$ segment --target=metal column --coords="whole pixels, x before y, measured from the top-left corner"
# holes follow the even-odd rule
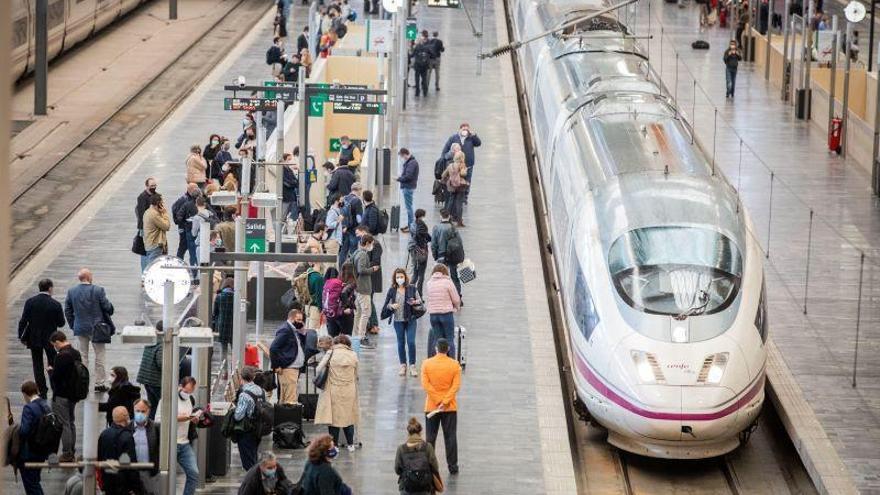
[[[47,115],[48,57],[48,0],[37,0],[35,10],[35,76],[34,115]]]
[[[243,362],[244,350],[244,344],[247,332],[246,327],[246,289],[247,279],[246,272],[247,262],[235,261],[234,284],[233,332],[233,347],[231,356],[228,363],[233,368]],[[235,218],[235,253],[244,252],[245,240],[245,220],[243,216]]]
[[[874,125],[872,161],[872,181],[873,191],[875,195],[880,194],[880,163],[877,162],[880,160],[880,134],[880,62],[878,62],[878,70],[875,75],[877,78],[877,92],[875,92],[875,106]],[[878,55],[880,55],[880,47],[878,47]],[[871,23],[873,29],[873,16]]]
[[[842,106],[841,152],[841,156],[847,156],[848,113],[849,95],[851,60],[851,50],[854,26],[852,22],[847,22],[846,35],[845,65],[844,82]]]
[[[768,5],[768,15],[766,35],[765,58],[765,81],[769,81],[770,73],[770,67],[771,45],[772,39],[773,21],[775,1],[773,0],[769,0]]]
[[[781,90],[781,99],[784,101],[788,101],[789,97],[789,88],[791,84],[791,73],[792,71],[791,62],[788,57],[790,32],[790,23],[789,18],[790,0],[785,0],[783,16],[783,50],[782,54],[783,62],[783,68]]]
[[[174,343],[173,335],[174,331],[174,285],[170,280],[165,282],[164,289],[162,344],[162,370],[161,407],[159,414],[161,418],[159,464],[159,482],[163,494],[170,495],[176,493],[176,436],[177,428],[175,395],[177,391],[177,385],[173,380],[174,371],[177,367],[172,350]],[[95,493],[89,492],[84,490],[84,493]]]
[[[193,349],[193,360],[192,367],[197,381],[196,398],[197,404],[208,405],[211,400],[210,394],[211,386],[211,363],[212,349],[201,347]],[[209,270],[203,269],[199,271],[200,286],[200,293],[198,301],[198,317],[202,322],[202,326],[211,326],[212,302],[211,296],[214,292],[212,287],[213,273]],[[200,218],[196,220],[201,222],[199,233],[199,265],[203,268],[208,268],[210,256],[210,224]],[[207,460],[208,456],[207,439],[204,434],[197,444],[196,456],[199,469],[199,487],[203,488],[207,477]]]
[[[275,231],[275,252],[280,253],[282,242],[282,232],[285,220],[282,216],[283,208],[283,178],[284,172],[283,168],[275,167],[276,208]],[[283,161],[284,151],[284,142],[285,126],[284,122],[285,104],[283,100],[278,100],[277,104],[276,145],[276,156],[275,161],[279,163]]]
[[[306,72],[304,67],[301,67],[298,76],[298,93],[301,111],[300,134],[300,178],[298,191],[301,213],[305,216],[308,212],[309,205],[305,187],[308,161],[308,119],[311,103],[306,90]]]

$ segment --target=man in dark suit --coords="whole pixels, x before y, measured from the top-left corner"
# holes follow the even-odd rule
[[[65,321],[62,305],[52,297],[53,283],[50,279],[39,280],[38,287],[40,292],[26,301],[23,310],[18,326],[18,339],[31,350],[34,378],[39,390],[39,396],[46,400],[48,390],[45,369],[43,362],[43,354],[45,353],[48,367],[53,366],[56,354],[54,349],[49,342],[49,336],[59,328],[64,327]]]

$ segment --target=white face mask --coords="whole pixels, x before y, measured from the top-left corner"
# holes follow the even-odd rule
[[[396,280],[397,284],[401,286],[405,284],[405,278],[401,277],[397,277]]]
[[[229,165],[225,164],[221,167],[221,168],[223,172],[228,172],[230,168]]]
[[[466,130],[462,130],[461,132],[460,130],[460,136],[463,138],[467,138],[469,134],[470,133]]]

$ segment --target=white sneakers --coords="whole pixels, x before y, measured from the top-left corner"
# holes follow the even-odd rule
[[[418,370],[415,365],[411,365],[410,368],[410,376],[414,377],[418,377],[419,373],[418,374]]]
[[[405,376],[407,368],[407,365],[405,364],[401,364],[399,368],[398,376]]]
[[[347,450],[351,453],[355,452],[356,448],[356,446],[354,445],[348,445],[347,448]]]

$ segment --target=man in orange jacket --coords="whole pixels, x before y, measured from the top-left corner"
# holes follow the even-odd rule
[[[461,373],[461,368],[457,361],[448,356],[449,344],[446,339],[441,338],[436,341],[437,355],[423,361],[421,377],[422,385],[427,394],[425,403],[426,421],[426,439],[434,448],[439,429],[442,425],[447,464],[450,474],[455,475],[459,470],[457,455],[457,408],[456,395],[460,387]]]

